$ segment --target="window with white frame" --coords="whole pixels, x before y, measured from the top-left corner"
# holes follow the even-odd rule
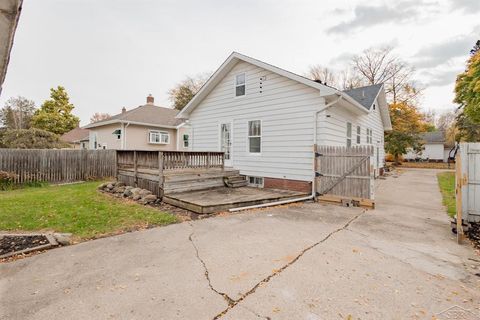
[[[372,144],[373,142],[373,130],[369,128],[367,128],[366,131],[366,136],[367,144]]]
[[[357,126],[356,139],[356,143],[359,144],[361,143],[361,127],[359,126]]]
[[[184,148],[188,148],[189,146],[189,135],[187,134],[183,134],[183,146]]]
[[[248,121],[248,147],[249,153],[261,153],[261,121],[259,120],[254,120],[252,121]]]
[[[348,122],[347,121],[346,134],[346,145],[347,147],[351,147],[352,145],[352,123]]]
[[[263,177],[249,176],[248,179],[248,184],[249,186],[262,188],[264,184],[264,181]]]
[[[240,73],[242,74],[237,74],[235,77],[235,95],[236,97],[243,96],[246,94],[246,77],[245,73]]]
[[[169,134],[168,132],[158,131],[149,131],[149,143],[154,144],[168,144],[169,142]]]

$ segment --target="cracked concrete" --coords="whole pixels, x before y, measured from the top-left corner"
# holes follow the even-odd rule
[[[381,182],[377,195],[377,209],[373,211],[308,203],[253,211],[132,233],[53,250],[46,253],[0,266],[0,319],[214,319],[358,319],[431,319],[437,313],[454,305],[479,313],[480,279],[474,275],[479,269],[478,257],[469,245],[458,246],[450,232],[448,219],[443,211],[434,171],[407,170],[398,179],[390,178]]]

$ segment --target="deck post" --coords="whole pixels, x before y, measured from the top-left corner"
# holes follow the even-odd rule
[[[209,152],[207,152],[206,166],[208,170],[210,167],[210,163],[211,163],[210,159],[211,157],[211,153]]]
[[[159,173],[158,192],[159,193],[158,195],[159,197],[163,197],[164,179],[164,153],[161,151],[159,151],[158,154]]]
[[[137,187],[138,187],[138,183],[137,170],[137,151],[134,151],[134,164],[133,162],[134,168],[134,186]]]

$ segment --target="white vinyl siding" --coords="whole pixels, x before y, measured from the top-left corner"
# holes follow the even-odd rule
[[[194,134],[191,145],[193,151],[211,151],[220,150],[219,124],[228,121],[233,121],[233,161],[232,166],[240,170],[240,173],[249,176],[311,181],[313,174],[312,170],[313,156],[312,148],[313,142],[313,120],[314,110],[324,106],[324,101],[317,90],[245,62],[239,62],[219,83],[191,114],[189,118]],[[252,156],[248,151],[248,121],[261,120],[261,154]],[[232,97],[232,79],[239,73],[245,73],[246,85],[246,96],[240,99]]]
[[[385,156],[384,145],[384,134],[383,125],[377,100],[375,102],[376,108],[371,110],[368,114],[361,115],[357,115],[343,108],[336,106],[334,106],[325,112],[319,113],[317,124],[317,144],[322,145],[345,146],[346,127],[345,122],[351,122],[353,126],[360,126],[365,138],[361,141],[361,145],[367,144],[367,127],[371,132],[371,144],[373,144],[375,148],[375,155],[373,161],[375,169],[377,169],[376,160],[376,147],[379,146],[379,163],[381,168],[383,165]]]

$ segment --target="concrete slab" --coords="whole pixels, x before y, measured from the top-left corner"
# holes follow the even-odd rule
[[[433,319],[439,312],[456,305],[480,315],[480,278],[474,275],[480,271],[479,258],[468,244],[459,247],[450,231],[448,219],[442,208],[434,171],[419,171],[407,170],[398,177],[379,181],[377,196],[377,209],[371,211],[310,203],[292,205],[228,215],[108,238],[54,250],[31,258],[0,265],[0,319],[235,319]]]

